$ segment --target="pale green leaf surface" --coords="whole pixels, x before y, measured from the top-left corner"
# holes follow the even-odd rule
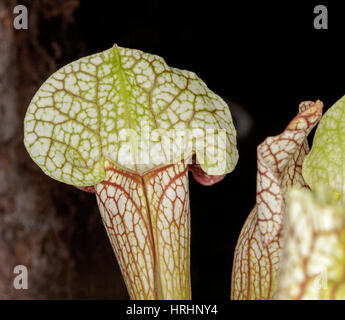
[[[237,163],[236,134],[228,106],[220,97],[207,88],[205,83],[192,72],[169,67],[162,58],[138,50],[121,48],[115,45],[111,49],[80,59],[65,66],[53,74],[41,87],[32,99],[25,117],[24,132],[24,143],[30,155],[46,174],[59,181],[78,186],[94,185],[104,179],[104,159],[108,158],[122,168],[142,173],[157,167],[189,158],[195,153],[202,169],[209,175],[219,175],[231,172]],[[206,135],[206,130],[215,134]]]
[[[313,189],[316,185],[320,184],[329,186],[335,194],[339,194],[345,204],[345,96],[344,96],[334,104],[325,114],[322,118],[317,128],[310,153],[306,157],[303,164],[303,176],[308,185]]]
[[[281,258],[281,267],[279,272],[277,293],[275,299],[345,299],[345,215],[344,207],[334,200],[334,195],[330,190],[317,186],[316,192],[294,188],[287,195],[287,213],[284,220],[283,236]]]

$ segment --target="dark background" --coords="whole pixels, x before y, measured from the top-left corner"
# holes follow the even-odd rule
[[[190,189],[192,224],[192,284],[193,298],[208,298],[227,299],[229,295],[233,252],[243,223],[255,203],[256,173],[256,148],[267,136],[279,134],[298,111],[298,104],[304,100],[323,100],[326,110],[344,94],[344,46],[344,20],[341,8],[337,3],[317,2],[301,3],[287,2],[276,4],[225,1],[227,5],[221,2],[157,1],[45,1],[23,1],[32,11],[29,30],[15,31],[13,36],[18,67],[17,86],[29,88],[18,93],[21,97],[17,110],[19,121],[17,134],[29,101],[39,86],[52,72],[77,58],[110,48],[114,43],[124,47],[134,48],[162,56],[170,66],[193,71],[208,84],[209,88],[227,100],[238,105],[249,113],[253,126],[238,142],[239,163],[233,172],[215,186],[205,187],[190,179]],[[9,251],[14,256],[13,264],[27,263],[32,269],[46,257],[45,267],[34,277],[39,289],[30,294],[3,293],[4,297],[25,298],[80,298],[127,299],[126,291],[101,222],[94,196],[79,191],[50,179],[31,163],[18,139],[6,141],[4,145],[13,147],[22,158],[15,170],[26,176],[23,188],[33,188],[49,199],[42,205],[36,203],[32,212],[38,212],[38,220],[43,226],[51,216],[53,220],[42,239],[16,253],[17,248]],[[318,4],[328,5],[328,30],[317,30],[313,28],[314,8]],[[9,246],[20,239],[31,236],[16,231],[10,238]],[[22,226],[26,224],[18,218],[13,224]],[[3,214],[12,215],[11,210],[5,207]],[[35,259],[29,257],[37,246]],[[235,112],[235,126],[239,123]],[[44,249],[48,242],[51,248]],[[16,2],[9,1],[9,7]]]

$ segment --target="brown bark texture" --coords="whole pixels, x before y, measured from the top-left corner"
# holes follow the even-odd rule
[[[28,1],[2,0],[0,4],[0,299],[128,299],[126,289],[101,220],[94,195],[55,181],[45,176],[28,155],[23,144],[23,121],[27,107],[34,94],[47,77],[61,66],[82,56],[86,48],[76,35],[73,14],[80,4],[78,0],[42,0]],[[28,29],[16,30],[13,25],[14,17],[13,8],[20,3],[28,8],[29,20]],[[16,290],[13,285],[13,280],[17,275],[13,273],[15,265],[25,265],[28,270],[28,290]]]

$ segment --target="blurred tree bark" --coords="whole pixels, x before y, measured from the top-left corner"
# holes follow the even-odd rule
[[[128,299],[126,289],[99,215],[95,197],[71,187],[54,181],[43,174],[26,153],[23,143],[23,119],[30,100],[44,80],[59,67],[84,55],[86,50],[85,45],[78,40],[78,31],[72,16],[79,5],[79,0],[41,0],[29,1],[1,0],[0,5],[0,299]],[[20,3],[28,8],[29,25],[27,30],[16,30],[13,26],[13,8]],[[13,273],[14,265],[24,264],[29,270],[28,290],[16,290],[13,286],[13,281],[16,275]]]

